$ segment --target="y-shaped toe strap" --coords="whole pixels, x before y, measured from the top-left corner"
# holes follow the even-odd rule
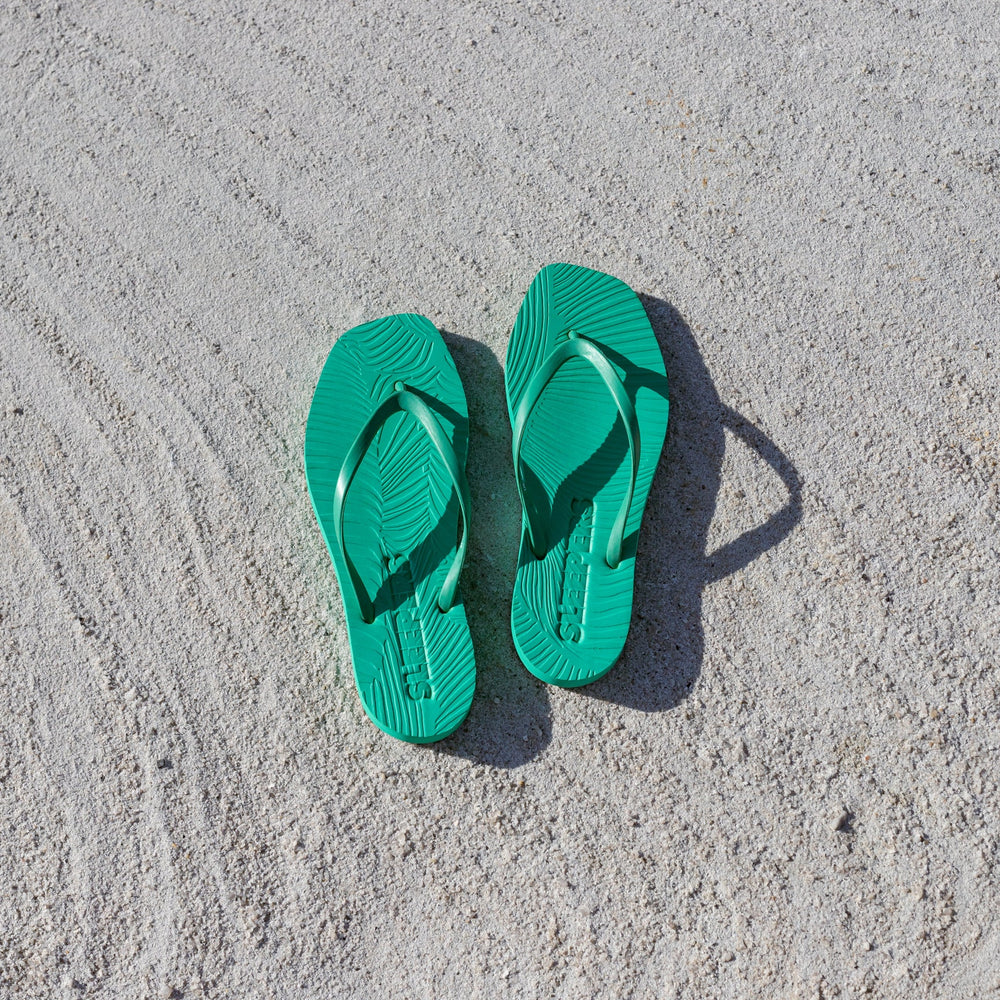
[[[524,431],[531,413],[548,383],[563,364],[573,358],[582,358],[591,364],[600,375],[611,394],[624,423],[631,457],[631,472],[625,497],[612,528],[605,558],[609,567],[615,569],[620,564],[624,534],[638,473],[640,450],[639,430],[637,416],[625,386],[610,361],[595,343],[579,335],[574,331],[570,331],[568,340],[556,347],[545,359],[531,378],[520,400],[513,418],[513,456],[516,481],[523,509],[526,513],[529,545],[536,558],[544,558],[547,546],[546,528],[533,520],[531,510],[526,501],[525,488],[520,456]],[[572,428],[566,428],[567,435],[572,433]]]
[[[347,568],[364,623],[371,624],[375,618],[374,606],[354,565],[347,552],[344,537],[344,510],[347,493],[367,451],[389,416],[397,412],[408,412],[420,422],[444,463],[458,498],[462,521],[462,534],[454,559],[442,586],[438,601],[439,611],[446,612],[453,606],[467,547],[470,503],[468,485],[451,442],[432,411],[422,399],[400,382],[396,382],[393,393],[380,403],[357,436],[347,453],[339,474],[334,497],[334,524],[336,540]]]

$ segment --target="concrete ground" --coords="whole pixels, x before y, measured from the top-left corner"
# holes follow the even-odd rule
[[[3,4],[0,30],[0,997],[483,998],[994,997],[1000,995],[998,402],[1000,149],[997,10],[983,3],[540,2],[45,2]],[[464,379],[472,418],[473,537],[463,587],[480,669],[477,696],[465,726],[441,745],[415,748],[385,737],[365,719],[354,689],[340,595],[304,490],[304,421],[320,367],[339,331],[398,310],[423,312],[443,331]],[[610,271],[641,294],[661,343],[671,384],[671,426],[641,535],[632,632],[618,668],[593,687],[569,692],[539,684],[517,662],[507,620],[520,521],[502,384],[506,336],[531,277],[552,260]]]

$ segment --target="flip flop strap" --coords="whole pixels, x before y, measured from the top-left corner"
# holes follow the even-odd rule
[[[535,558],[544,558],[546,548],[545,529],[534,523],[528,503],[521,466],[520,455],[524,431],[531,413],[548,383],[563,364],[573,358],[582,358],[591,364],[600,375],[611,394],[624,423],[631,456],[631,472],[625,496],[613,526],[607,549],[606,560],[610,568],[616,569],[621,560],[622,544],[638,473],[640,450],[639,430],[636,412],[623,382],[607,357],[594,342],[582,337],[574,331],[569,331],[569,339],[552,350],[532,376],[517,406],[513,421],[513,456],[517,486],[526,519],[529,543]]]
[[[396,412],[408,412],[420,422],[444,463],[458,498],[462,521],[462,537],[438,598],[438,607],[443,612],[448,611],[455,602],[458,583],[467,550],[470,499],[467,482],[451,442],[433,412],[421,398],[400,382],[395,382],[394,392],[380,403],[355,439],[347,453],[339,474],[334,496],[334,524],[336,540],[347,568],[363,620],[370,625],[375,619],[374,606],[355,567],[346,550],[344,535],[344,512],[347,493],[366,453],[387,419]]]

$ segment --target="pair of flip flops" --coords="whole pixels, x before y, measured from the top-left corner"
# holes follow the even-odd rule
[[[403,313],[368,323],[343,333],[331,350],[315,390],[305,434],[305,466],[310,497],[340,582],[358,691],[367,716],[384,732],[413,743],[429,743],[445,738],[460,725],[470,708],[475,686],[475,656],[458,585],[470,531],[470,500],[465,475],[469,428],[465,395],[456,367],[437,329],[424,316]],[[512,426],[514,471],[522,507],[522,531],[510,616],[515,646],[526,668],[541,680],[564,687],[582,686],[606,675],[621,654],[630,623],[637,534],[668,424],[668,394],[663,360],[643,306],[629,286],[609,275],[567,263],[543,267],[528,289],[511,334],[506,365],[507,403]]]

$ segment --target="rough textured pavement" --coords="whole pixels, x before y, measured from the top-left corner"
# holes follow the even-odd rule
[[[999,32],[993,3],[458,3],[12,3],[0,15],[0,997],[418,997],[993,997],[1000,994],[998,587]],[[421,311],[446,333],[470,397],[474,531],[464,588],[480,670],[475,706],[460,732],[439,747],[409,747],[382,736],[364,718],[352,683],[340,596],[306,496],[301,452],[307,407],[323,360],[340,330],[389,312]],[[617,670],[592,688],[567,692],[540,685],[517,662],[507,624],[519,519],[501,377],[506,338],[524,290],[541,265],[561,259],[612,272],[641,293],[663,348],[672,391],[670,432],[643,526],[631,638]]]

